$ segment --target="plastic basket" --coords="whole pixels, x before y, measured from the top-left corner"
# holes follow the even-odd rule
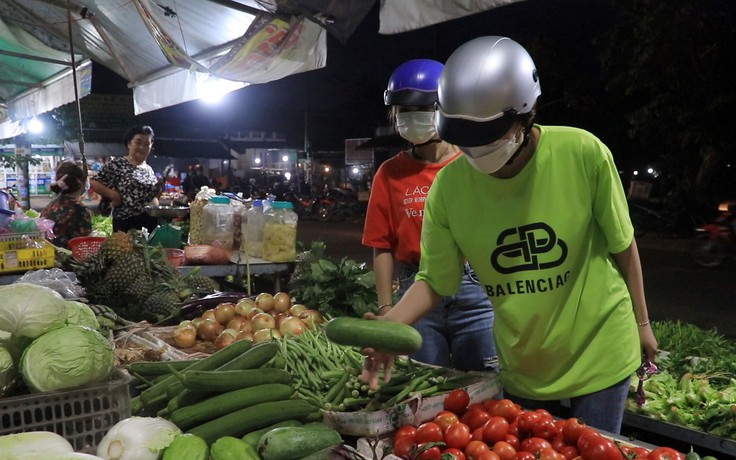
[[[0,435],[33,431],[49,431],[54,432],[65,438],[79,452],[93,452],[108,430],[119,421],[131,416],[129,384],[132,377],[116,369],[113,379],[108,382],[71,390],[41,393],[0,399]]]
[[[105,237],[94,237],[86,236],[84,237],[76,237],[69,240],[68,245],[72,252],[73,257],[79,261],[84,261],[98,252],[103,243],[107,240]]]
[[[41,233],[23,234],[8,234],[0,235],[0,273],[4,273],[54,267],[55,259],[55,251],[53,246],[45,239]],[[35,243],[40,243],[41,247],[33,248],[28,248],[28,239]]]

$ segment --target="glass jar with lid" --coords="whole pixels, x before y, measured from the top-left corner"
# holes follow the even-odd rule
[[[243,252],[249,257],[261,258],[262,255],[264,218],[263,203],[261,200],[254,200],[251,204],[250,208],[247,209],[245,213],[243,233]]]
[[[203,214],[204,206],[206,206],[210,197],[215,196],[215,190],[207,187],[202,187],[194,199],[190,204],[190,226],[188,240],[189,244],[194,245],[198,245],[203,244],[203,233],[204,225]]]
[[[292,202],[284,201],[274,201],[264,217],[263,244],[263,259],[274,262],[287,262],[294,261],[296,257],[296,245],[298,216],[293,209]]]
[[[228,249],[232,249],[233,241],[233,219],[234,209],[230,204],[229,198],[222,196],[212,196],[203,209],[203,244],[211,245]]]

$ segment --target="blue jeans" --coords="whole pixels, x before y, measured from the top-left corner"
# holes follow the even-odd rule
[[[491,302],[470,267],[466,262],[460,289],[456,295],[446,297],[425,316],[413,325],[423,337],[423,344],[421,349],[410,357],[418,361],[438,366],[455,368],[464,371],[497,371],[498,361],[493,334],[494,311]],[[403,295],[413,283],[418,267],[412,264],[401,264],[399,275],[400,284],[399,297]]]
[[[570,412],[569,417],[575,417],[583,420],[590,426],[616,434],[620,434],[626,400],[628,395],[630,378],[626,379],[608,388],[586,395],[570,398]],[[562,407],[561,401],[557,400],[545,401],[522,398],[511,395],[505,390],[505,397],[519,404],[525,409],[544,409],[557,416],[561,416],[560,412]]]

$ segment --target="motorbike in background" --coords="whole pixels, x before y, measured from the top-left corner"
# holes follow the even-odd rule
[[[691,252],[694,261],[698,264],[705,267],[716,267],[722,265],[728,256],[736,256],[736,201],[726,201],[719,204],[719,213],[713,221],[700,226],[696,229],[696,233]]]

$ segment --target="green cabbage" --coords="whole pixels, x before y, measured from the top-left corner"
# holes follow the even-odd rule
[[[99,332],[85,326],[67,326],[62,328],[53,330],[35,339],[24,351],[19,364],[20,373],[29,388],[35,391],[51,391],[78,387],[106,380],[110,377],[114,369],[114,354],[112,346]]]
[[[75,325],[86,326],[98,330],[101,328],[95,314],[89,306],[80,302],[70,300],[66,300],[67,314],[66,325]]]
[[[0,329],[15,335],[34,339],[51,330],[62,327],[66,324],[66,300],[53,289],[43,286],[26,283],[15,283],[0,287]]]
[[[10,389],[15,381],[16,374],[13,359],[11,353],[4,347],[0,346],[0,397],[3,397],[8,389]]]

